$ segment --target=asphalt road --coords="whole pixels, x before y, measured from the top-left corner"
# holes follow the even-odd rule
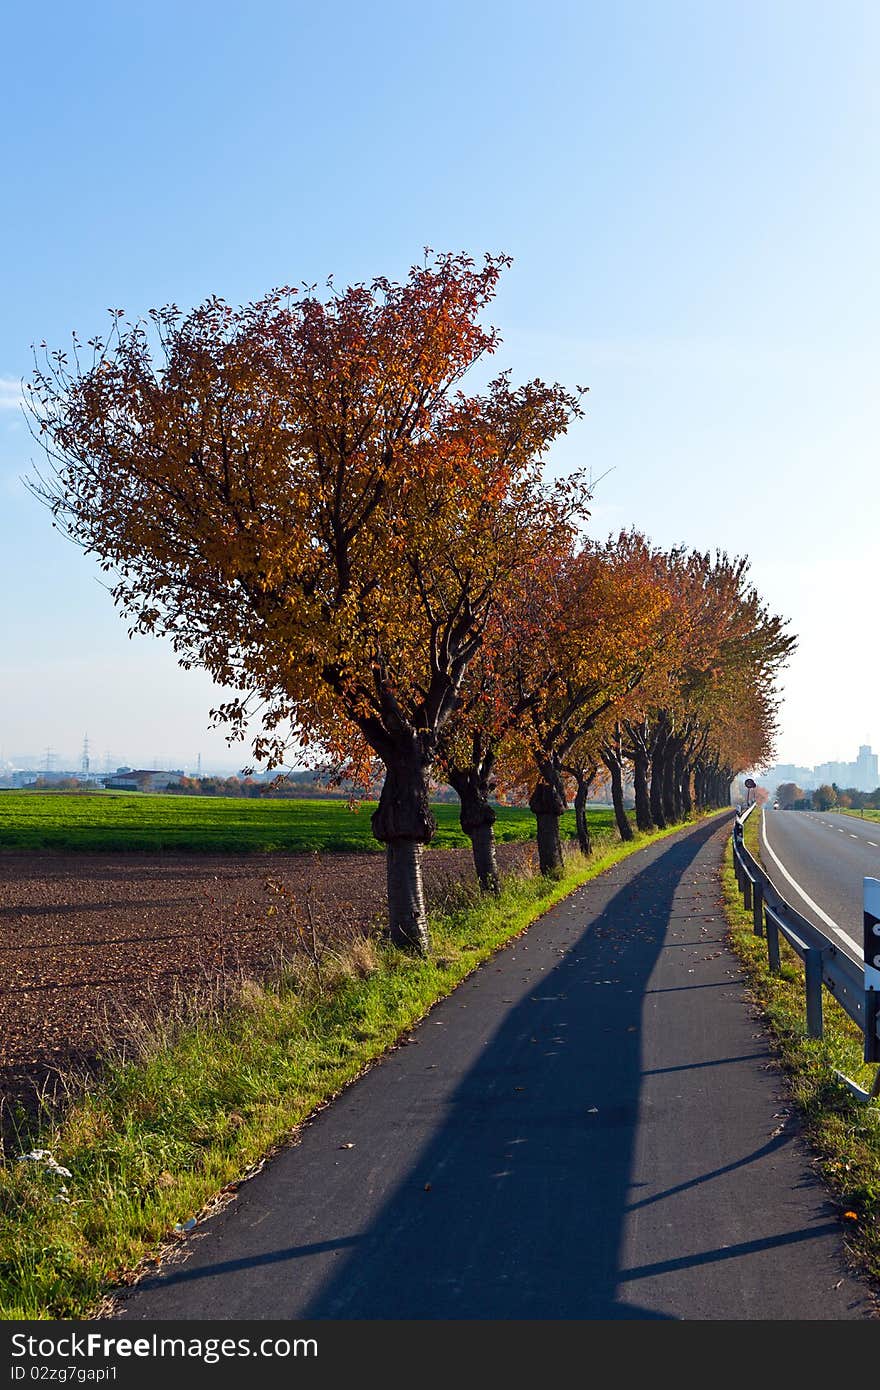
[[[219,1214],[200,1224],[181,1242],[180,1256],[121,1297],[115,1316],[124,1319],[861,1319],[872,1313],[867,1287],[847,1272],[840,1220],[811,1166],[764,1035],[749,1011],[737,962],[725,949],[717,870],[731,821],[703,823],[642,850],[561,903],[436,1007],[409,1040],[340,1095]]]
[[[762,829],[762,858],[763,866],[783,897],[805,917],[827,933],[831,923],[844,933],[843,945],[854,958],[862,960],[863,877],[880,877],[880,823],[836,813],[781,811],[765,810]]]

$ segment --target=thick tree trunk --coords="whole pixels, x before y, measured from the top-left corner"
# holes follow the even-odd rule
[[[536,818],[539,865],[541,873],[549,876],[558,875],[565,866],[559,829],[559,818],[567,806],[560,788],[542,779],[537,783],[529,800],[529,806]]]
[[[613,807],[618,830],[622,841],[626,842],[631,841],[634,837],[632,828],[624,806],[623,797],[623,791],[622,770],[619,761],[615,758],[609,758],[606,762],[610,775]]]
[[[586,856],[591,856],[593,847],[586,810],[586,805],[592,780],[576,774],[577,778],[577,789],[574,804],[577,837],[581,852]]]
[[[484,892],[499,893],[500,881],[495,846],[493,824],[484,822],[468,832],[471,841],[472,853],[476,874],[481,888]]]
[[[654,829],[654,821],[651,812],[650,798],[648,781],[649,767],[648,755],[642,749],[636,749],[633,753],[635,808],[637,826],[640,832],[647,832]]]
[[[682,768],[679,783],[683,816],[689,816],[693,810],[693,799],[691,786],[692,782],[692,775],[691,770],[686,761],[682,758]]]
[[[371,819],[374,837],[387,845],[388,935],[395,945],[422,954],[428,954],[429,942],[421,869],[422,845],[429,842],[436,829],[436,822],[429,805],[428,776],[430,768],[416,740],[402,741],[386,759],[386,775],[377,808]]]
[[[663,787],[663,742],[661,741],[655,749],[651,763],[650,796],[650,809],[652,818],[656,826],[661,829],[665,828],[667,824],[664,812],[662,791]]]
[[[495,850],[494,827],[496,812],[489,802],[489,773],[473,767],[463,768],[448,767],[447,775],[460,800],[460,822],[463,832],[469,836],[476,875],[483,891],[497,893],[499,889],[499,875]]]
[[[680,821],[684,816],[684,800],[683,783],[686,775],[683,751],[679,747],[675,753],[674,762],[673,785],[673,796],[675,808],[675,820]]]
[[[704,795],[703,784],[704,776],[702,768],[699,764],[694,770],[693,779],[693,793],[694,803],[697,810],[702,810],[704,807]]]
[[[415,840],[398,839],[387,843],[386,861],[389,927],[389,937],[395,945],[422,955],[428,955],[429,941],[421,868],[422,844]]]
[[[675,769],[675,755],[673,747],[667,742],[663,763],[662,788],[661,792],[664,818],[667,824],[672,824],[677,820],[674,789]]]

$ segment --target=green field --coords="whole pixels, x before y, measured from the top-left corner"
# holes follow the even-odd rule
[[[374,802],[365,802],[354,812],[341,800],[253,799],[142,793],[87,793],[4,791],[0,793],[0,849],[72,851],[166,850],[200,852],[247,852],[337,850],[380,850],[369,828]],[[498,841],[524,841],[534,838],[534,817],[527,809],[499,807],[495,831]],[[458,826],[458,805],[446,803],[433,806],[439,828],[431,845],[440,848],[467,846],[468,841]],[[589,813],[594,832],[614,827],[611,809],[598,808]],[[575,837],[574,814],[568,811],[562,821],[563,836]]]

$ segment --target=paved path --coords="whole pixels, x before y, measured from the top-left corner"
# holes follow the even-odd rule
[[[240,1192],[236,1203],[192,1232],[185,1262],[135,1287],[119,1305],[122,1318],[849,1319],[870,1316],[868,1288],[846,1273],[840,1224],[811,1168],[758,1024],[750,1016],[737,963],[724,948],[717,871],[730,820],[699,825],[639,852],[556,907],[433,1010],[412,1038],[350,1088]]]

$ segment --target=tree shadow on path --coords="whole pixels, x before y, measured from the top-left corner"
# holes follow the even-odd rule
[[[467,1070],[453,1090],[428,1092],[425,1048],[403,1049],[349,1090],[307,1131],[299,1147],[278,1158],[275,1186],[254,1194],[243,1247],[230,1224],[222,1240],[227,1260],[211,1259],[207,1243],[186,1266],[142,1285],[134,1294],[134,1316],[156,1316],[148,1288],[163,1286],[181,1316],[281,1316],[311,1319],[642,1319],[668,1316],[626,1301],[626,1288],[655,1264],[627,1269],[622,1263],[624,1225],[638,1209],[762,1159],[790,1140],[785,1134],[717,1165],[682,1164],[681,1178],[658,1193],[632,1181],[638,1128],[651,1120],[641,1099],[642,1077],[690,1067],[642,1069],[642,1012],[661,949],[685,944],[671,937],[672,928],[694,918],[694,928],[717,895],[717,857],[711,847],[698,867],[693,861],[721,828],[714,820],[669,844],[650,847],[643,869],[625,861],[564,901],[468,980],[440,1009],[447,1024],[460,1023]],[[802,1229],[659,1263],[655,1271],[732,1260],[766,1247],[810,1240],[829,1229],[815,1215]],[[458,1042],[452,1026],[428,1036],[423,1025],[422,1039],[444,1066],[455,1068]],[[343,1136],[355,1141],[353,1165],[342,1178],[335,1152]],[[490,1011],[504,1016],[495,1033],[485,1033],[482,1021]],[[756,1063],[740,1049],[713,1062]],[[399,1149],[404,1176],[385,1182]]]

